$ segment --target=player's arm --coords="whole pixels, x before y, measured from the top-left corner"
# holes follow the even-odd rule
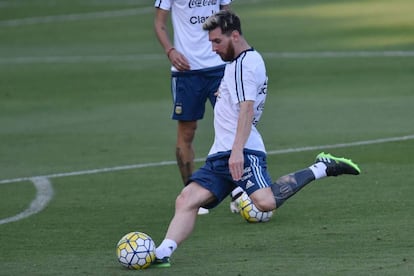
[[[234,180],[240,180],[243,174],[244,166],[244,157],[243,153],[244,147],[250,135],[252,127],[252,122],[254,114],[254,101],[248,100],[239,103],[240,107],[239,117],[238,119],[236,136],[232,148],[232,150],[229,161],[229,166],[230,172]]]
[[[190,68],[188,61],[184,56],[175,49],[172,43],[168,32],[167,23],[169,16],[169,10],[164,10],[160,8],[156,8],[155,11],[154,27],[155,33],[159,41],[172,65],[176,68],[181,71],[185,70],[189,70]]]
[[[169,17],[169,11],[158,8],[156,8],[155,11],[155,16],[154,25],[155,33],[162,47],[163,47],[166,54],[171,54],[170,50],[173,49],[173,45],[169,37],[167,26],[167,21]]]

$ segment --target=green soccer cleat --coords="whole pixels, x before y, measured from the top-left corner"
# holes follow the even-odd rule
[[[161,259],[156,258],[152,263],[151,262],[150,268],[167,268],[171,267],[171,263],[170,262],[169,257],[165,257]]]
[[[359,175],[361,171],[357,164],[355,164],[352,160],[344,158],[339,158],[332,155],[328,153],[320,152],[316,157],[316,162],[322,162],[327,166],[326,171],[327,176],[336,176],[344,174]]]

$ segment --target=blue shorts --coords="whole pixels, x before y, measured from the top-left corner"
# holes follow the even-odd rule
[[[225,65],[206,69],[180,72],[172,72],[171,84],[171,88],[173,99],[173,108],[172,119],[184,121],[196,121],[203,118],[205,111],[205,104],[208,98],[213,108],[217,97],[214,95],[217,91],[224,73]]]
[[[236,186],[240,186],[249,195],[259,189],[269,187],[272,183],[271,178],[267,171],[266,153],[249,150],[244,150],[244,173],[241,180],[235,182],[232,178],[229,170],[228,161],[230,156],[230,152],[223,152],[208,156],[205,164],[190,177],[189,182],[195,182],[213,193],[216,198],[215,201],[203,207],[208,208],[212,208],[216,206],[227,197]]]

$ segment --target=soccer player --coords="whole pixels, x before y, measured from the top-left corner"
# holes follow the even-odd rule
[[[216,93],[224,72],[225,64],[218,55],[211,51],[211,45],[208,39],[208,34],[202,29],[202,25],[208,17],[222,9],[227,10],[232,0],[200,1],[178,0],[155,0],[156,9],[154,26],[156,35],[159,41],[172,65],[171,86],[174,106],[172,115],[172,119],[177,120],[176,159],[184,185],[188,184],[188,180],[194,169],[194,156],[193,141],[197,127],[197,121],[203,119],[207,98],[214,107],[216,99]],[[241,195],[242,190],[238,188],[232,192],[232,201],[229,206],[232,212],[238,212],[236,199]],[[171,10],[171,14],[174,37],[174,46],[171,41],[167,29],[167,20]],[[208,214],[208,209],[200,208],[199,214]]]
[[[257,208],[262,211],[270,211],[281,207],[283,203],[305,186],[315,180],[330,176],[336,176],[344,174],[358,175],[360,171],[359,167],[349,159],[339,158],[329,154],[321,153],[316,156],[316,161],[309,167],[281,177],[273,183],[267,171],[265,147],[261,136],[256,127],[262,114],[267,93],[267,85],[268,81],[264,62],[260,54],[250,46],[243,36],[239,17],[229,11],[221,11],[208,18],[203,27],[208,33],[213,49],[224,61],[228,62],[218,93],[217,100],[214,110],[214,123],[215,135],[214,142],[203,167],[199,169],[190,177],[191,183],[184,188],[176,199],[174,216],[171,221],[164,239],[156,249],[157,260],[151,265],[155,267],[170,267],[170,257],[179,244],[189,237],[194,228],[198,207],[212,208],[216,206],[237,186],[242,187],[250,197]]]

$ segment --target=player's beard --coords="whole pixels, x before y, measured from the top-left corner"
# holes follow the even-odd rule
[[[230,61],[234,60],[235,56],[235,52],[234,47],[232,41],[229,41],[229,43],[227,47],[226,52],[221,54],[220,55],[223,61],[227,62]]]

